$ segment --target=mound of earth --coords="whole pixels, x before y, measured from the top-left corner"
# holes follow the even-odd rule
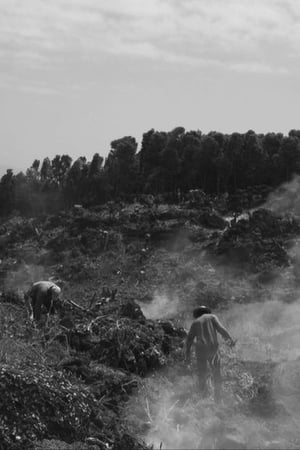
[[[293,218],[285,216],[279,216],[274,214],[270,211],[263,209],[259,209],[250,214],[247,219],[242,219],[236,222],[231,223],[231,226],[227,228],[220,238],[215,248],[216,253],[223,256],[232,263],[241,264],[257,272],[269,267],[280,266],[286,266],[290,263],[287,251],[285,247],[285,239],[296,234],[299,230],[299,225]]]
[[[84,440],[87,436],[90,423],[93,417],[96,405],[95,401],[84,386],[75,386],[60,373],[32,367],[26,370],[14,369],[8,366],[2,366],[0,370],[0,393],[1,397],[0,416],[0,442],[2,448],[19,449],[27,448],[35,440],[40,440],[44,438],[55,438],[68,442]]]

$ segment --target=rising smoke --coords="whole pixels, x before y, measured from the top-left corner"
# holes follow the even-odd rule
[[[245,414],[239,407],[239,402],[225,383],[223,387],[225,389],[222,407],[216,407],[211,398],[202,400],[197,393],[197,380],[195,374],[175,376],[175,381],[167,382],[163,374],[146,381],[147,389],[139,400],[148,412],[147,420],[150,425],[150,430],[146,436],[147,443],[153,445],[155,449],[176,449],[193,448],[197,449],[218,448],[218,439],[232,439],[247,448],[265,448],[264,445],[278,446],[287,445],[277,440],[280,433],[286,439],[297,435],[300,416],[299,398],[300,394],[300,301],[287,305],[281,298],[244,305],[235,305],[217,315],[237,341],[236,347],[231,350],[221,343],[221,353],[224,364],[231,363],[238,384],[247,385],[249,392],[254,386],[254,377],[245,369],[235,369],[234,363],[239,364],[244,361],[255,364],[261,369],[265,363],[275,367],[272,378],[269,382],[273,401],[272,408],[282,411],[268,419],[269,426],[278,428],[278,433],[272,433],[264,424],[259,414]],[[166,308],[166,296],[163,302]]]
[[[237,341],[235,349],[228,349],[220,339],[220,350],[223,362],[223,378],[228,366],[235,381],[235,389],[230,381],[223,380],[223,402],[221,406],[216,406],[211,398],[201,399],[197,392],[197,381],[195,373],[184,375],[175,373],[170,382],[163,373],[145,381],[144,388],[133,406],[132,411],[139,405],[139,416],[143,417],[150,430],[144,435],[145,441],[156,449],[175,449],[260,448],[264,449],[283,448],[298,448],[293,443],[299,440],[300,406],[300,292],[296,281],[297,275],[297,267],[300,263],[300,246],[296,239],[289,252],[293,257],[293,265],[284,271],[272,283],[262,289],[254,284],[250,277],[240,280],[226,268],[213,268],[216,285],[225,286],[224,292],[233,300],[227,304],[227,308],[216,311],[219,318]],[[292,182],[282,186],[270,196],[264,206],[276,213],[300,213],[300,177],[295,177]],[[172,295],[155,293],[153,302],[142,307],[147,318],[178,317],[187,307],[189,317],[192,309],[180,295]],[[251,403],[249,399],[241,399],[236,393],[236,387],[259,396],[266,395],[266,400],[261,400],[262,410],[247,410],[244,406]],[[264,377],[264,370],[271,375],[269,379],[266,374],[260,387],[255,384],[255,370],[262,372],[262,381]],[[236,302],[247,289],[251,301],[246,304]],[[209,285],[211,278],[207,281],[203,270],[200,277]],[[263,407],[270,407],[267,416],[263,416]],[[209,267],[208,261],[202,260],[202,265]],[[254,367],[254,373],[249,371],[247,367]],[[293,290],[292,303],[289,295]]]
[[[29,287],[33,282],[44,279],[48,279],[48,275],[46,270],[43,266],[31,264],[22,263],[15,268],[10,270],[6,275],[3,284],[5,290],[10,290],[23,291],[29,288]]]
[[[152,301],[149,303],[141,303],[141,308],[146,318],[154,320],[159,319],[165,319],[174,317],[179,312],[180,306],[180,300],[178,295],[166,292],[155,291],[153,297]]]
[[[300,215],[300,176],[296,175],[291,181],[283,184],[273,192],[269,196],[266,201],[263,207],[272,211],[275,213],[283,214],[286,213],[293,213],[296,215]]]

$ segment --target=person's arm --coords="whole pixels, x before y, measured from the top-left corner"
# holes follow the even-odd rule
[[[42,308],[42,307],[44,300],[45,293],[43,292],[37,292],[35,295],[35,300],[33,304],[33,313],[35,321],[39,322],[41,318]]]
[[[190,355],[191,349],[192,344],[196,335],[195,329],[196,327],[195,323],[192,323],[191,327],[187,336],[186,343],[186,360],[189,364],[190,359]]]
[[[31,302],[32,302],[31,295],[30,296],[31,292],[29,289],[29,291],[24,293],[24,299],[25,307],[26,309],[30,320],[33,320],[33,310]]]
[[[220,322],[218,318],[214,315],[213,317],[213,321],[215,328],[222,336],[227,342],[228,340],[230,345],[234,345],[235,342],[234,341],[227,330],[226,329]]]
[[[60,306],[61,300],[60,296],[61,290],[58,286],[54,284],[54,285],[49,288],[47,292],[48,306],[48,312],[54,313],[59,306]]]

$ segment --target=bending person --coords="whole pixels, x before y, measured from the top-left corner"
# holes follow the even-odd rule
[[[61,304],[60,296],[61,290],[55,283],[48,281],[40,281],[33,284],[29,290],[25,295],[25,301],[30,311],[30,317],[36,321],[40,321],[43,310],[45,310],[47,314],[53,314],[60,308]]]

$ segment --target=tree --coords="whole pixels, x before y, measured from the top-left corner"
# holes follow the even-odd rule
[[[300,168],[300,143],[297,137],[293,136],[283,137],[280,155],[285,177],[285,181],[289,181],[293,173],[299,172]]]
[[[7,169],[6,174],[2,176],[0,183],[0,208],[1,214],[6,215],[13,211],[15,207],[15,178],[12,169]]]
[[[158,132],[152,129],[145,133],[143,135],[141,150],[139,154],[140,168],[141,177],[142,175],[144,182],[144,189],[156,192],[160,191],[161,183],[162,179],[156,176],[154,177],[151,175],[154,173],[156,174],[161,173],[161,157],[162,153],[166,146],[168,141],[168,134],[165,132]],[[157,185],[157,181],[159,182]]]
[[[282,181],[281,173],[280,160],[281,147],[282,143],[283,135],[282,133],[267,133],[262,139],[263,152],[265,160],[264,165],[264,182],[272,186],[275,186]]]
[[[51,165],[50,160],[47,156],[43,161],[41,169],[41,180],[44,182],[50,182],[53,176],[52,168]]]
[[[112,188],[112,192],[114,196],[133,193],[134,191],[138,169],[135,158],[137,147],[136,139],[130,136],[125,136],[125,137],[111,142],[111,149],[105,164],[105,169],[109,176],[109,178]]]
[[[104,202],[107,198],[107,189],[106,185],[105,174],[102,166],[103,162],[103,158],[97,153],[95,153],[90,164],[88,170],[87,189],[86,196],[87,194],[86,202],[91,205],[98,204]]]
[[[53,159],[51,163],[52,175],[53,182],[57,185],[59,185],[63,183],[65,179],[67,171],[68,171],[70,167],[72,162],[72,158],[68,155],[56,155],[54,159]]]
[[[263,166],[263,149],[261,143],[261,141],[254,131],[250,130],[245,134],[244,141],[244,149],[243,153],[244,159],[244,186],[259,184],[263,183],[264,174],[262,170]]]
[[[95,177],[97,177],[101,174],[103,161],[103,157],[102,157],[97,153],[95,153],[90,164],[89,169],[88,177],[91,179]]]
[[[288,136],[290,137],[294,137],[298,138],[299,141],[300,139],[300,130],[297,130],[293,129],[289,131]]]
[[[244,153],[244,136],[239,133],[232,133],[229,137],[227,145],[225,149],[225,154],[229,162],[230,171],[230,175],[228,183],[229,190],[235,192],[238,187],[240,187],[243,182],[244,158],[243,151]]]
[[[68,204],[72,204],[76,202],[81,202],[84,200],[85,196],[87,182],[88,168],[87,163],[85,157],[79,157],[72,165],[66,174],[66,178],[63,191]]]
[[[40,161],[36,159],[35,159],[31,167],[33,169],[37,172],[38,172],[40,164]]]
[[[181,162],[180,158],[180,154],[182,154],[182,141],[184,137],[185,131],[184,127],[177,127],[168,133],[168,138],[165,147],[161,151],[161,162],[163,181],[164,179],[163,188],[166,191],[171,191],[176,192],[176,189],[180,186],[179,178]]]
[[[200,153],[201,145],[201,132],[190,131],[185,134],[182,139],[181,154],[180,152],[181,157],[180,176],[179,175],[180,188],[185,191],[190,189],[194,189],[198,187],[197,180],[198,162],[197,157]]]
[[[216,170],[215,161],[220,155],[220,148],[217,142],[212,135],[204,135],[202,138],[200,151],[198,154],[198,167],[199,187],[205,191],[211,192],[215,192],[217,189],[217,174]]]

